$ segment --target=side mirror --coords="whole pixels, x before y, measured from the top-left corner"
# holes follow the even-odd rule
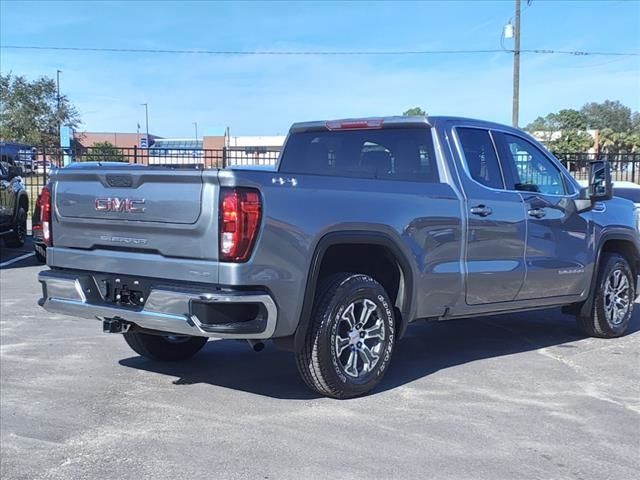
[[[595,161],[590,163],[589,176],[589,183],[588,190],[589,196],[592,201],[605,200],[610,200],[613,196],[613,187],[611,179],[611,173],[609,161]]]
[[[12,178],[18,177],[23,175],[23,171],[21,166],[16,165],[10,165],[8,168],[8,174],[9,180],[14,179]]]

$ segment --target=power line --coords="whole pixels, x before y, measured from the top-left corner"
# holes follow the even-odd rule
[[[558,50],[546,49],[520,49],[521,53],[548,54],[562,54],[578,56],[640,56],[640,53],[634,52],[611,52],[577,51]]]
[[[513,50],[505,49],[460,49],[438,50],[409,50],[387,51],[280,51],[261,50],[251,51],[217,50],[196,49],[192,50],[184,49],[156,49],[122,48],[76,47],[36,46],[12,45],[1,45],[0,49],[55,51],[71,51],[121,53],[177,54],[210,55],[229,56],[233,55],[250,56],[367,56],[388,55],[386,56],[461,54],[513,53]],[[640,56],[640,53],[634,52],[577,51],[545,49],[521,49],[520,53],[543,54],[555,54],[579,56]]]

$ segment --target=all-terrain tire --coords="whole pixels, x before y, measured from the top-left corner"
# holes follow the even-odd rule
[[[25,209],[20,206],[16,216],[16,222],[12,232],[6,236],[5,241],[6,246],[12,248],[19,248],[23,246],[25,242],[27,233],[27,215]]]
[[[342,399],[355,397],[367,393],[379,383],[389,366],[395,342],[395,328],[394,307],[385,289],[373,278],[364,274],[338,273],[324,279],[317,290],[312,315],[303,347],[296,355],[297,368],[307,386],[324,396]],[[353,344],[345,346],[348,337]],[[373,331],[376,337],[369,338]],[[362,374],[357,372],[362,367]]]
[[[577,325],[581,332],[589,336],[601,338],[613,338],[623,336],[628,329],[633,310],[635,298],[635,278],[627,260],[621,255],[606,252],[602,254],[599,267],[592,308],[590,316],[577,316]],[[610,292],[610,286],[616,277],[625,279],[620,281],[628,285],[627,293],[623,296],[627,301],[628,307],[625,314],[617,317],[611,314],[610,306],[613,299]]]
[[[46,262],[46,254],[44,255],[37,250],[34,250],[34,252],[36,259],[39,263],[45,264]]]
[[[190,358],[203,348],[208,339],[204,337],[187,336],[155,335],[132,331],[123,334],[126,343],[138,354],[152,360],[161,361],[178,361]]]

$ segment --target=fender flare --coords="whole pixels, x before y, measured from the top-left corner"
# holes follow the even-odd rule
[[[589,294],[587,298],[583,303],[578,311],[578,315],[582,317],[590,316],[592,310],[600,264],[601,256],[605,243],[610,240],[622,240],[630,243],[635,247],[637,259],[635,269],[640,261],[640,243],[636,235],[627,229],[610,228],[605,230],[600,234],[595,258],[594,269],[589,290]],[[637,275],[640,271],[636,271]],[[637,277],[635,280],[637,285]]]
[[[363,244],[381,246],[388,248],[398,262],[405,282],[404,295],[402,302],[403,308],[401,312],[402,320],[398,334],[398,338],[402,337],[411,318],[414,305],[414,276],[408,256],[394,239],[389,234],[382,232],[352,230],[348,231],[335,231],[328,233],[321,238],[316,245],[309,268],[303,300],[303,304],[297,328],[293,336],[293,351],[299,351],[303,345],[309,325],[321,266],[325,254],[329,248],[336,245],[351,244]]]

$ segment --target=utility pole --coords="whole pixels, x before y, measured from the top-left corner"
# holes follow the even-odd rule
[[[145,107],[145,116],[146,136],[146,147],[148,150],[150,143],[149,135],[148,120],[148,104],[146,103],[140,104]]]
[[[195,138],[197,142],[198,139],[198,124],[197,122],[193,122],[193,124],[195,127]]]
[[[519,93],[520,71],[520,41],[521,35],[520,26],[521,0],[515,0],[515,14],[514,51],[513,78],[513,88],[512,111],[512,126],[517,128],[519,121]]]

